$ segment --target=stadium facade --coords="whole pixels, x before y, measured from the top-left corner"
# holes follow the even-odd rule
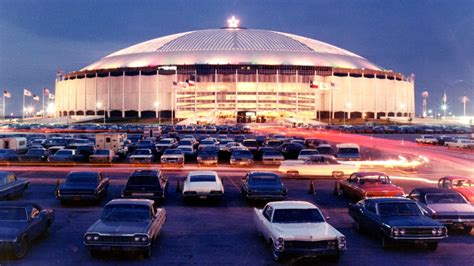
[[[137,117],[174,116],[178,118],[227,117],[237,118],[238,122],[261,121],[281,117],[291,117],[297,119],[342,118],[345,114],[347,118],[406,117],[414,115],[414,78],[384,69],[353,53],[326,43],[296,35],[281,32],[233,27],[203,30],[173,34],[134,45],[109,55],[79,71],[58,75],[56,82],[56,111],[58,116],[75,115],[107,115],[111,117]]]

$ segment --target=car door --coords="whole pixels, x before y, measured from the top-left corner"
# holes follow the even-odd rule
[[[262,227],[260,230],[266,240],[268,240],[270,237],[271,239],[271,224],[273,212],[273,208],[271,206],[267,206],[263,211],[262,214],[261,223]]]
[[[378,224],[378,217],[375,203],[374,203],[370,201],[365,201],[364,207],[365,211],[365,217],[364,224],[365,228],[373,229],[375,231],[376,229],[377,231],[379,227]]]

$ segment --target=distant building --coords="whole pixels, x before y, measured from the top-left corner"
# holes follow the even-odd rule
[[[414,78],[386,70],[351,52],[320,41],[282,32],[234,27],[200,30],[170,35],[137,44],[109,55],[78,71],[59,75],[56,84],[56,108],[58,116],[75,115],[103,115],[105,111],[109,117],[155,117],[157,110],[163,117],[173,115],[178,118],[221,117],[235,117],[240,122],[253,120],[257,117],[273,118],[280,117],[289,117],[305,119],[328,118],[342,118],[345,112],[348,117],[376,117],[413,116],[415,111],[414,94]]]

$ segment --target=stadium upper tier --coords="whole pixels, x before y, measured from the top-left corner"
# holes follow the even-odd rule
[[[204,65],[208,64],[213,65],[241,64],[248,65],[281,65],[314,66],[355,69],[383,70],[383,69],[364,58],[347,50],[316,40],[296,35],[274,31],[239,28],[223,28],[217,29],[200,30],[174,34],[140,43],[113,53],[80,70],[83,71],[124,68],[134,68],[173,65]]]

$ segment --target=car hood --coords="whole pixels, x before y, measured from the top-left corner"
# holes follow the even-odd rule
[[[21,231],[23,231],[27,226],[27,222],[25,221],[0,221],[0,240],[11,240],[17,237]]]
[[[130,234],[143,233],[147,233],[149,228],[151,225],[151,221],[109,221],[99,220],[91,226],[88,230],[88,232],[93,232],[103,234]]]
[[[154,155],[132,155],[129,157],[134,158],[150,158]]]
[[[161,158],[181,158],[184,156],[180,154],[173,155],[175,154],[170,154],[168,155],[162,155]]]
[[[218,183],[214,182],[188,182],[190,183],[185,183],[185,191],[207,192],[208,192],[211,190],[221,190],[221,188]]]
[[[326,222],[322,222],[320,223],[306,223],[284,224],[278,224],[276,223],[272,224],[274,230],[286,241],[290,240],[307,241],[313,241],[326,240],[333,239],[340,236],[344,236],[340,232]]]
[[[474,206],[467,203],[461,203],[459,204],[429,204],[428,207],[438,213],[455,214],[465,214],[474,215]]]
[[[432,219],[428,217],[423,215],[418,215],[420,216],[393,216],[381,217],[382,222],[393,227],[415,227],[422,226],[420,227],[427,226],[442,226],[441,224]]]

